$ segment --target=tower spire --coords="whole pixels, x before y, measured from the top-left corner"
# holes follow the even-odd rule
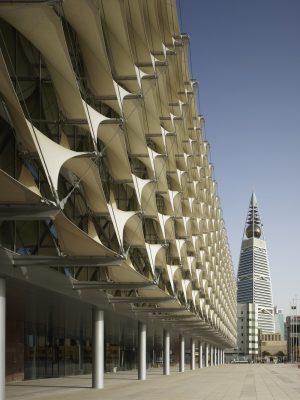
[[[245,233],[248,239],[249,238],[260,238],[262,234],[262,224],[261,219],[259,213],[257,199],[254,191],[253,190],[251,197],[248,211],[246,220]]]

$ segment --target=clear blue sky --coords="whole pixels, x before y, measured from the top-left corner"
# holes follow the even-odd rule
[[[191,36],[191,53],[193,77],[199,81],[200,111],[205,117],[206,137],[211,146],[211,160],[215,168],[215,174],[235,269],[237,268],[243,229],[252,190],[256,192],[268,247],[274,303],[283,309],[288,316],[291,299],[297,294],[300,300],[300,227],[299,207],[300,200],[300,0],[177,0],[180,7],[181,30]],[[300,312],[300,301],[297,306]]]

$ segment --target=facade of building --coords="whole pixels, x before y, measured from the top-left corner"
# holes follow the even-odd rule
[[[5,380],[41,378],[93,372],[93,387],[103,387],[103,370],[138,368],[140,379],[146,379],[146,367],[164,358],[164,373],[169,374],[170,346],[174,360],[184,370],[184,345],[186,340],[193,361],[197,345],[200,364],[208,365],[210,353],[212,364],[223,362],[224,348],[236,346],[236,283],[212,167],[208,157],[208,144],[203,136],[203,117],[198,115],[197,84],[190,76],[187,58],[188,36],[180,32],[176,11],[176,1],[65,0],[61,1],[3,1],[0,5],[1,52],[0,59],[0,120],[1,128],[0,151],[0,238],[1,242],[0,285],[0,400],[4,399]]]
[[[254,192],[251,197],[249,208],[247,215],[242,243],[238,270],[237,285],[237,303],[254,303],[258,305],[258,326],[262,333],[274,333],[274,313],[270,272],[267,253],[266,243],[264,239],[262,222],[259,214],[258,205]]]
[[[278,357],[278,360],[282,361],[286,359],[287,353],[287,341],[282,337],[280,333],[276,333],[272,334],[262,334],[261,343],[261,353],[263,357],[265,353],[266,354],[270,355],[268,356],[273,356]]]
[[[274,318],[275,328],[275,332],[280,334],[281,338],[281,340],[284,340],[285,338],[285,324],[283,310],[278,308],[276,305],[274,308]]]
[[[288,360],[291,362],[298,362],[300,359],[300,316],[298,315],[291,315],[286,318],[286,322],[287,348]]]
[[[246,357],[247,359],[255,362],[259,353],[259,343],[258,320],[258,305],[254,303],[237,303],[237,338],[238,356]]]

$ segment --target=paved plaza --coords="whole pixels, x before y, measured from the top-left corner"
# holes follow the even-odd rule
[[[222,400],[254,399],[267,400],[295,400],[300,399],[300,370],[295,365],[283,364],[233,364],[199,369],[192,371],[187,369],[185,373],[180,373],[173,369],[170,376],[163,376],[161,368],[148,370],[147,381],[137,381],[137,371],[130,371],[105,374],[105,388],[101,390],[91,389],[91,375],[28,381],[8,384],[6,390],[6,400],[35,400],[39,399],[48,400],[97,400],[101,399],[110,400],[137,400],[141,399],[146,400]]]

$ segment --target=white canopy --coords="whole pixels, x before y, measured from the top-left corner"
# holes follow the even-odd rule
[[[95,234],[94,239],[86,233],[84,232],[72,222],[62,213],[58,214],[54,222],[58,237],[61,250],[67,255],[74,256],[116,256],[117,254],[113,251],[109,249],[99,242],[99,238],[95,240]],[[91,231],[92,235],[96,232]]]

